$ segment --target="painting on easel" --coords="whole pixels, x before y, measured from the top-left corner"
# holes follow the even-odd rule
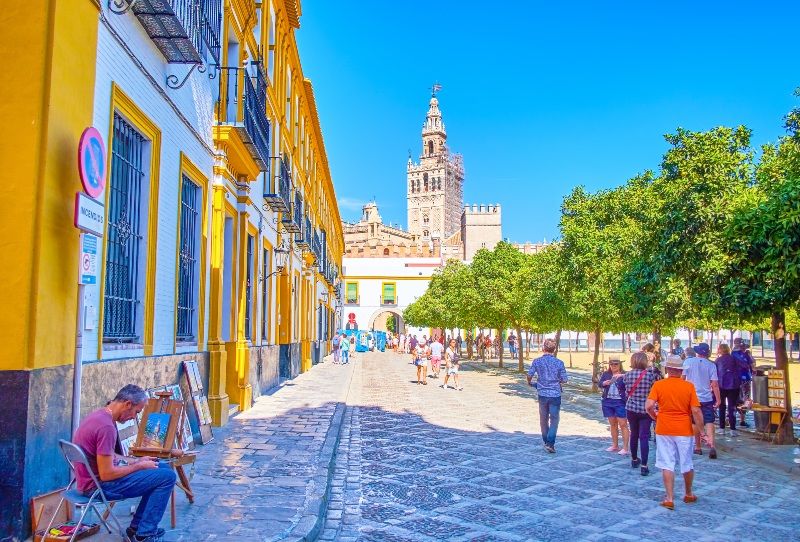
[[[168,413],[151,412],[147,418],[145,425],[141,446],[147,448],[166,448],[167,436],[171,415]]]

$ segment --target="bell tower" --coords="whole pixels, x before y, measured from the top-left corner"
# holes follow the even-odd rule
[[[446,238],[460,230],[460,216],[463,205],[463,161],[461,156],[451,154],[446,143],[447,135],[436,95],[439,85],[434,85],[427,115],[422,128],[422,151],[418,163],[414,163],[409,155],[407,166],[407,197],[408,231],[425,239],[438,238]]]

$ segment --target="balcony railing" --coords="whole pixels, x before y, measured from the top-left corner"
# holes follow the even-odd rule
[[[324,262],[322,250],[321,240],[321,236],[319,230],[314,229],[311,245],[311,250],[315,257],[318,266],[320,271],[324,270]]]
[[[309,251],[311,249],[312,231],[311,222],[308,216],[305,216],[302,222],[301,232],[296,235],[295,239],[296,245],[300,248],[305,251]]]
[[[281,222],[285,231],[296,234],[301,233],[303,212],[303,205],[302,196],[299,192],[295,192],[294,199],[289,212],[283,214],[282,220]]]
[[[145,30],[169,63],[196,64],[203,64],[206,50],[212,56],[215,62],[219,65],[222,12],[222,0],[111,0],[110,6],[114,12],[123,13],[131,8]]]
[[[269,186],[265,186],[264,198],[267,204],[273,211],[286,213],[290,210],[291,202],[291,172],[289,168],[288,161],[282,156],[278,157],[271,157],[271,166],[270,173],[272,174],[267,176]]]
[[[217,122],[221,125],[230,125],[236,129],[249,151],[252,157],[262,171],[269,171],[269,122],[266,115],[266,97],[265,93],[266,83],[262,80],[263,72],[255,67],[248,69],[235,67],[222,67],[219,76],[220,91],[217,106]],[[260,94],[263,86],[265,94]]]

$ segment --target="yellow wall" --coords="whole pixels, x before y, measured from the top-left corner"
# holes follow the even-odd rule
[[[75,193],[81,189],[77,169],[77,147],[81,132],[92,123],[99,4],[93,0],[4,0],[0,20],[0,46],[4,59],[3,99],[0,103],[0,116],[6,125],[0,136],[0,157],[3,161],[5,182],[0,183],[0,196],[6,204],[0,216],[1,250],[8,265],[0,266],[0,296],[8,310],[0,311],[0,341],[5,347],[4,355],[0,357],[0,370],[29,369],[69,364],[74,358],[79,234],[72,224]]]

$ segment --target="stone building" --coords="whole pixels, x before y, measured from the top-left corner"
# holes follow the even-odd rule
[[[8,27],[0,37],[13,76],[3,90],[6,120],[15,129],[5,131],[0,149],[14,182],[5,184],[7,208],[0,218],[4,249],[16,262],[0,269],[0,295],[13,310],[0,315],[0,336],[6,352],[0,361],[0,459],[0,540],[25,540],[30,533],[30,498],[68,484],[68,473],[58,447],[58,439],[68,439],[80,416],[103,406],[126,383],[152,388],[185,382],[182,360],[196,360],[214,425],[224,425],[232,413],[249,409],[255,399],[282,381],[308,370],[330,352],[343,247],[342,227],[311,81],[305,77],[295,34],[300,29],[300,0],[213,0],[160,3],[192,6],[175,12],[153,8],[156,2],[77,0],[5,0],[2,8]],[[76,192],[94,200],[94,233],[81,233],[73,226]],[[199,415],[190,407],[190,424],[197,435]],[[94,143],[78,155],[86,133]]]
[[[501,223],[501,208],[499,204],[492,205],[479,205],[465,206],[461,218],[461,226],[463,253],[463,260],[471,260],[477,251],[483,248],[491,249],[502,240]]]
[[[460,154],[451,154],[446,143],[447,135],[435,94],[430,101],[430,105],[422,131],[422,153],[418,163],[414,163],[409,155],[407,167],[407,203],[408,231],[425,239],[434,237],[446,238],[459,231],[459,219],[463,205],[463,187],[464,177],[463,160]]]

